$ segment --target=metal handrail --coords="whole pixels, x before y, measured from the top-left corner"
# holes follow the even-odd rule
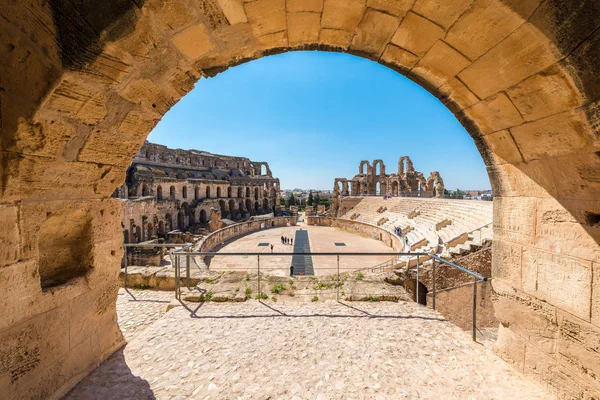
[[[475,342],[477,338],[476,319],[477,283],[489,280],[480,274],[469,270],[432,253],[420,252],[279,252],[275,253],[263,252],[206,252],[188,251],[193,244],[142,244],[138,245],[128,244],[123,247],[158,247],[181,248],[170,251],[171,256],[175,255],[174,261],[175,275],[175,298],[181,301],[181,267],[179,257],[185,255],[186,259],[186,277],[188,290],[190,286],[190,256],[257,256],[257,264],[258,293],[261,294],[260,257],[280,256],[336,256],[337,262],[337,276],[336,297],[339,302],[340,272],[340,256],[381,256],[388,255],[398,259],[402,256],[409,256],[409,259],[416,256],[416,275],[415,300],[419,305],[419,283],[421,263],[419,257],[426,256],[432,260],[432,308],[436,310],[436,271],[438,262],[456,269],[473,277],[472,318],[472,338]],[[125,265],[125,288],[130,295],[135,298],[127,289],[127,259]],[[326,269],[335,269],[331,267]]]

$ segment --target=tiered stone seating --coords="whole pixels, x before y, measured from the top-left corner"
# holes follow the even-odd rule
[[[411,245],[422,242],[427,244],[412,251],[437,251],[440,240],[444,244],[442,255],[459,254],[469,251],[474,246],[480,246],[487,240],[492,240],[492,223],[493,207],[493,202],[461,200],[399,198],[384,199],[380,197],[365,197],[356,206],[340,217],[348,219],[355,214],[359,216],[354,220],[377,226],[379,221],[388,220],[379,226],[393,233],[396,227],[406,228],[410,225],[413,229],[406,235]],[[440,229],[436,230],[436,224]]]

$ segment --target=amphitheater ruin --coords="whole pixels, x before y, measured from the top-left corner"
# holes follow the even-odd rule
[[[402,196],[413,195],[420,197],[442,197],[444,194],[444,185],[443,180],[438,171],[432,171],[426,180],[424,174],[415,170],[411,158],[407,156],[403,156],[399,158],[397,174],[386,174],[386,167],[382,160],[375,160],[372,165],[366,160],[361,161],[359,168],[359,173],[350,180],[343,178],[336,178],[334,184],[334,190],[339,195],[347,196],[350,195],[373,195],[378,194],[395,196],[404,195]],[[366,174],[364,169],[366,165]]]
[[[134,157],[132,166],[127,170],[126,182],[116,190],[113,196],[124,200],[121,215],[121,222],[125,243],[138,243],[158,237],[174,241],[174,230],[181,232],[208,228],[211,215],[217,212],[220,220],[238,221],[254,215],[276,213],[279,208],[279,180],[273,177],[267,162],[253,162],[246,158],[222,156],[195,150],[175,150],[146,142]]]
[[[600,72],[600,3],[596,0],[201,0],[84,1],[4,1],[0,5],[0,115],[1,126],[0,261],[0,390],[8,399],[91,398],[261,397],[314,398],[364,397],[381,398],[539,398],[600,399]],[[432,310],[414,302],[345,304],[316,302],[299,306],[252,301],[224,306],[210,302],[199,308],[180,306],[145,324],[145,301],[128,301],[118,277],[123,254],[122,200],[111,196],[126,180],[128,168],[158,120],[200,80],[261,57],[296,50],[340,51],[373,60],[413,80],[437,97],[469,132],[486,165],[494,194],[491,282],[494,295],[493,310],[499,324],[494,356]],[[311,223],[346,229],[361,226],[393,244],[393,235],[383,225],[411,226],[410,235],[429,241],[427,227],[443,199],[418,199],[429,209],[410,219],[401,202],[370,204],[370,198],[340,199],[337,217],[316,217]],[[291,228],[293,221],[280,220],[281,228],[266,229],[266,221],[254,220],[215,230],[225,241],[247,229],[264,233]],[[452,223],[435,230],[449,239],[468,231],[470,222],[452,233]],[[164,306],[169,300],[144,290],[139,297]],[[119,326],[118,313],[145,330],[136,333],[125,323]]]

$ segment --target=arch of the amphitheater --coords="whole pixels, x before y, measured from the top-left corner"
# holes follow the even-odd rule
[[[89,1],[82,5],[67,1],[4,2],[0,7],[1,53],[2,189],[0,201],[0,285],[3,316],[0,320],[0,383],[4,392],[42,397],[65,390],[123,344],[114,311],[123,236],[119,223],[119,201],[109,196],[125,180],[125,171],[155,123],[202,77],[214,76],[231,66],[271,54],[300,49],[318,49],[351,53],[377,61],[416,81],[440,99],[469,131],[487,166],[495,197],[493,286],[499,296],[495,312],[502,323],[498,344],[500,354],[524,371],[558,388],[596,394],[600,387],[597,354],[600,331],[600,79],[597,55],[600,51],[600,7],[598,1],[428,0],[179,0]],[[254,204],[246,198],[246,209],[260,207],[257,195]],[[54,259],[47,252],[51,243]],[[61,235],[66,240],[50,240]]]

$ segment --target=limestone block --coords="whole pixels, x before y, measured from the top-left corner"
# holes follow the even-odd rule
[[[0,369],[0,382],[6,383],[5,389],[12,393],[27,393],[29,388],[34,388],[31,392],[47,394],[43,397],[50,397],[64,382],[64,377],[60,377],[57,373],[63,359],[69,355],[68,316],[64,307],[51,310],[12,327],[2,332],[0,343],[0,359],[2,363]]]
[[[253,35],[250,25],[246,23],[240,23],[232,26],[224,26],[219,28],[213,32],[213,36],[223,50],[223,54],[228,50],[237,54],[242,51],[242,55],[245,51],[253,51],[256,41]],[[207,60],[212,63],[214,60]],[[214,66],[213,63],[210,67]],[[224,62],[225,65],[228,62]]]
[[[432,86],[436,88],[442,85],[448,80],[453,77],[469,65],[469,61],[459,53],[441,41],[437,41],[433,46],[421,60],[416,65],[411,72],[427,82]]]
[[[160,28],[160,24],[156,23],[155,13],[143,13],[139,16],[135,25],[135,29],[128,35],[114,44],[118,49],[127,53],[134,57],[146,57],[157,48],[157,44],[161,42],[165,32]],[[177,19],[186,14],[180,14],[179,11],[173,11],[171,17]],[[163,27],[169,34],[172,33],[172,27],[164,25]],[[187,22],[189,17],[186,17],[180,20],[182,24]],[[178,27],[182,25],[173,25]]]
[[[7,143],[5,149],[24,154],[51,157],[60,157],[67,143],[71,141],[76,134],[75,125],[58,120],[54,121],[46,119],[41,119],[39,123],[33,123],[29,120],[24,119],[20,119],[17,130],[13,138],[14,148]]]
[[[413,6],[413,10],[420,15],[425,17],[446,28],[448,28],[458,19],[461,14],[468,9],[473,2],[473,0],[457,0],[453,1],[443,0],[417,0]]]
[[[367,0],[367,6],[371,8],[383,11],[398,16],[404,16],[410,9],[414,2],[411,0]]]
[[[564,198],[586,200],[595,200],[600,199],[600,157],[594,152],[586,153],[578,152],[577,154],[549,159],[548,162],[555,179],[559,197]]]
[[[399,47],[392,44],[389,44],[382,55],[380,61],[381,61],[395,69],[405,72],[407,72],[416,64],[419,59],[416,55],[404,50]]]
[[[593,388],[588,381],[583,380],[576,370],[567,367],[562,363],[544,353],[533,345],[528,345],[525,357],[525,374],[537,381],[545,385],[547,390],[552,394],[556,394],[559,398],[570,399],[597,399],[600,395],[600,391]]]
[[[500,324],[498,334],[498,338],[494,348],[494,351],[502,358],[514,366],[518,371],[523,372],[523,362],[525,355],[525,341],[520,337],[514,333],[508,328]]]
[[[515,288],[520,289],[522,280],[521,271],[521,255],[523,250],[523,246],[506,241],[500,240],[495,240],[492,250],[492,275],[494,279],[501,279],[511,284]]]
[[[590,321],[592,271],[590,262],[584,260],[552,253],[537,249],[525,247],[523,253],[523,269],[524,289],[531,294],[553,305],[585,320]],[[565,290],[566,286],[570,290]]]
[[[308,12],[287,13],[288,38],[290,46],[311,43],[315,43],[318,41],[320,25],[321,15],[320,13]]]
[[[47,101],[47,107],[72,117],[86,124],[94,124],[101,120],[107,114],[106,105],[106,100],[102,90],[83,83],[65,79],[63,79],[56,89],[52,92]]]
[[[286,23],[285,0],[259,0],[245,4],[246,15],[256,37],[283,31],[286,29]]]
[[[286,6],[288,12],[314,12],[318,13],[322,12],[323,8],[323,4],[324,0],[287,0],[287,4]]]
[[[493,221],[494,233],[494,238],[503,239],[522,244],[533,244],[536,232],[536,213],[537,199],[532,197],[494,197],[494,217]]]
[[[108,86],[113,86],[122,82],[131,70],[130,60],[130,56],[122,51],[114,47],[108,47],[92,62],[84,68],[83,73],[91,76],[96,82],[100,82]]]
[[[325,0],[322,19],[322,27],[347,31],[348,32],[352,32],[356,29],[365,9],[365,0]]]
[[[216,0],[225,15],[229,23],[233,25],[240,23],[246,23],[247,21],[246,15],[244,9],[240,0]]]
[[[559,319],[560,334],[558,342],[558,348],[559,362],[568,368],[574,370],[581,377],[586,380],[600,390],[600,362],[598,362],[600,357],[600,329],[567,313],[559,312]]]
[[[161,30],[171,34],[192,22],[195,18],[194,12],[181,0],[175,0],[173,1],[167,1],[153,2],[148,4],[148,8],[153,11],[154,20]]]
[[[517,334],[527,342],[533,343],[547,354],[551,355],[555,353],[559,330],[555,321],[551,321],[546,318],[523,302],[501,296],[500,295],[494,305],[494,308],[502,326],[509,327],[512,332]]]
[[[333,48],[348,49],[352,35],[352,33],[346,31],[334,29],[328,29],[324,28],[320,30],[319,38],[319,42],[325,45],[335,47]]]
[[[0,288],[2,288],[3,295],[0,299],[0,306],[3,311],[3,317],[0,321],[0,330],[4,330],[14,324],[48,309],[44,308],[40,309],[41,304],[36,303],[41,294],[41,290],[39,282],[38,266],[35,260],[30,260],[11,264],[0,269]]]
[[[438,88],[438,97],[452,112],[457,112],[473,105],[480,100],[460,81],[456,78],[452,78]]]
[[[47,197],[54,198],[69,198],[94,197],[93,182],[99,179],[104,172],[105,168],[99,168],[97,164],[93,164],[78,162],[66,162],[43,157],[25,156],[9,153],[4,156],[8,162],[5,172],[7,177],[4,196],[8,202],[12,198],[36,197],[41,198]]]
[[[572,68],[581,83],[587,99],[592,100],[600,97],[600,77],[597,71],[597,56],[600,52],[600,31],[597,31],[578,47],[566,60],[570,68]]]
[[[539,197],[546,197],[557,196],[558,192],[556,188],[555,181],[548,160],[537,160],[526,163],[521,163],[515,164],[507,163],[487,166],[487,170],[494,193],[501,193],[505,197],[513,197],[523,195]],[[485,136],[485,140],[489,137],[494,138],[495,134]]]
[[[351,49],[379,58],[398,26],[399,20],[395,17],[388,14],[371,9],[367,9],[359,25],[352,42]]]
[[[555,64],[549,68],[524,80],[507,91],[510,98],[525,120],[531,121],[569,110],[582,104],[584,99],[578,91],[572,76],[565,71],[565,69]]]
[[[600,14],[600,4],[594,0],[581,0],[577,2],[567,2],[559,0],[544,1],[531,17],[529,21],[544,34],[553,41],[564,54],[569,54],[576,48],[598,28],[598,17]]]
[[[444,33],[444,29],[432,22],[410,11],[402,21],[398,29],[392,39],[392,43],[418,56],[424,56],[436,41],[440,39]]]
[[[526,161],[547,157],[553,157],[568,154],[584,148],[590,145],[589,127],[581,114],[577,112],[567,112],[545,118],[537,121],[524,124],[517,127],[511,128],[511,132]]]
[[[593,274],[592,297],[592,305],[591,322],[595,327],[600,327],[600,263],[594,261],[593,266]]]
[[[557,323],[557,311],[556,307],[548,303],[515,288],[508,282],[501,279],[494,278],[492,284],[495,294],[506,298],[517,304],[522,304],[534,312],[541,317],[556,325]],[[503,318],[499,315],[497,315],[500,321]]]
[[[445,41],[463,54],[473,60],[478,58],[506,37],[516,29],[524,22],[522,17],[517,14],[500,2],[492,0],[477,0],[472,8],[465,12],[451,28],[446,36]]]
[[[155,82],[149,79],[139,79],[131,82],[121,91],[120,95],[127,100],[135,104],[143,106],[143,111],[153,113],[155,113],[156,118],[160,118],[165,113],[173,106],[178,98],[177,93],[169,87],[162,86]]]
[[[560,202],[554,198],[540,198],[537,202],[536,238],[535,242],[537,246],[558,254],[569,255],[592,261],[600,261],[600,247],[598,243],[600,236],[600,227],[597,223],[598,210],[600,210],[600,200],[560,200]]]
[[[530,76],[548,67],[556,62],[560,56],[557,50],[553,47],[551,42],[530,24],[524,24],[514,32],[460,73],[459,77],[479,98],[486,98],[517,83]],[[498,60],[502,60],[501,68],[499,68]]]
[[[172,39],[173,43],[179,51],[191,60],[197,59],[205,55],[215,49],[215,46],[211,38],[205,25],[203,24],[197,24],[187,28]]]
[[[260,49],[271,50],[269,49],[280,48],[288,46],[288,38],[287,31],[283,30],[285,31],[275,32],[277,33],[268,34],[261,36],[256,39]]]
[[[507,96],[503,92],[482,101],[465,110],[465,113],[475,121],[480,129],[485,134],[495,132],[521,124],[523,120],[518,111]]]
[[[510,134],[507,130],[503,130],[484,136],[483,139],[492,152],[492,157],[494,158],[495,164],[516,163],[523,161],[515,142]]]
[[[0,236],[2,244],[0,247],[0,267],[6,266],[15,262],[20,258],[20,235],[19,226],[18,205],[2,204],[0,206]],[[4,287],[1,283],[0,287]]]

